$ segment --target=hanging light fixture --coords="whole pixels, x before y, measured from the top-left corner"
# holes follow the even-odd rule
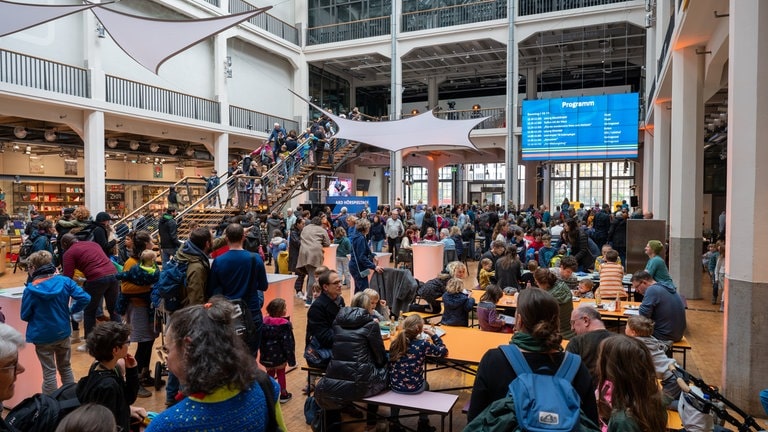
[[[135,140],[131,140],[129,144],[130,149],[134,151],[138,150],[140,145],[140,143],[139,142]]]
[[[16,126],[13,132],[15,137],[19,139],[25,139],[28,134],[28,132],[26,128],[21,126]]]
[[[107,145],[108,147],[113,149],[117,147],[118,143],[118,140],[115,138],[109,138],[107,141]]]
[[[174,155],[177,153],[178,149],[178,147],[174,145],[170,145],[172,146],[169,146],[168,151],[170,155]]]
[[[188,146],[185,151],[185,155],[189,157],[192,157],[194,154],[194,149],[192,146]]]
[[[158,144],[153,142],[153,143],[150,144],[149,148],[151,152],[155,153],[159,150],[159,146]]]
[[[56,141],[57,137],[57,133],[55,129],[49,128],[45,130],[44,135],[44,139],[49,142],[53,142]]]

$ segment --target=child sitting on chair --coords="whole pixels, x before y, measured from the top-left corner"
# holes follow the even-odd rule
[[[479,326],[482,331],[499,332],[512,333],[512,328],[506,324],[504,320],[499,317],[496,307],[496,304],[503,295],[502,290],[496,285],[488,285],[477,307]]]
[[[528,272],[521,275],[519,279],[520,287],[521,290],[526,288],[530,285],[532,287],[537,287],[534,276],[534,272],[539,268],[539,263],[535,260],[528,260],[527,266]]]
[[[649,350],[653,360],[657,378],[661,380],[662,387],[662,391],[666,399],[665,403],[678,399],[681,393],[681,389],[677,382],[675,375],[668,367],[676,362],[673,358],[669,358],[666,353],[668,346],[656,338],[652,336],[654,328],[654,323],[651,319],[641,315],[635,315],[628,318],[625,334],[628,336],[637,338],[644,343]]]
[[[469,324],[469,313],[473,308],[476,301],[465,292],[462,279],[452,278],[446,283],[446,292],[442,297],[444,305],[444,311],[442,319],[442,324],[446,325],[467,327]]]
[[[491,278],[495,276],[495,272],[493,269],[493,262],[488,258],[484,258],[480,261],[481,269],[479,275],[479,289],[486,289],[491,283]]]
[[[594,299],[593,286],[594,286],[592,280],[588,279],[583,279],[578,282],[578,289],[573,292],[573,296],[585,299]]]
[[[391,390],[396,393],[413,394],[428,390],[429,386],[425,379],[424,366],[427,356],[434,357],[446,357],[449,351],[438,335],[430,328],[425,328],[422,318],[417,315],[410,315],[404,321],[402,329],[391,343],[389,363],[389,382]],[[419,431],[433,431],[426,414],[420,414],[417,429]],[[389,430],[403,430],[398,421],[399,408],[392,407],[390,413],[394,428]],[[428,335],[432,342],[420,339],[422,331]]]
[[[387,304],[386,300],[380,299],[379,293],[375,290],[371,288],[368,288],[362,291],[369,296],[371,303],[372,310],[371,314],[377,322],[383,322],[389,320],[391,315],[391,312]]]

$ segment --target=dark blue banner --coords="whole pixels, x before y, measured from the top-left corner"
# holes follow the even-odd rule
[[[343,196],[329,196],[327,199],[327,203],[337,204],[333,211],[334,214],[338,214],[342,207],[346,207],[349,214],[356,214],[367,208],[370,213],[375,213],[378,205],[378,197],[372,196],[361,197],[351,196],[341,197]]]

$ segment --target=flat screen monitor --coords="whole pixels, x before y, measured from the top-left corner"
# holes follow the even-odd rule
[[[588,160],[636,158],[638,154],[639,124],[639,97],[637,93],[629,93],[536,100],[524,100],[522,110],[522,160]]]
[[[343,178],[339,177],[331,180],[328,187],[328,196],[334,197],[337,196],[352,196],[352,179],[348,178]]]

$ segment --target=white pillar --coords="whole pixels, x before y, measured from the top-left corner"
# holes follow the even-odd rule
[[[228,79],[226,75],[226,70],[231,67],[226,64],[228,56],[226,30],[224,33],[214,36],[214,75],[213,79],[214,83],[214,90],[216,95],[216,99],[220,104],[220,111],[221,125],[229,126]],[[234,63],[231,68],[233,76],[236,72],[236,66]]]
[[[93,214],[100,212],[105,210],[105,166],[104,115],[103,111],[86,111],[84,114],[84,130],[83,134],[84,148],[85,188],[85,204]]]
[[[666,220],[669,226],[670,218],[670,146],[670,120],[672,112],[669,108],[669,102],[655,105],[654,112],[654,127],[652,164],[653,172],[652,177],[650,180],[652,185],[651,202],[651,210],[654,214],[654,219]],[[687,157],[684,153],[682,157]]]
[[[757,396],[759,391],[768,387],[768,362],[764,361],[768,354],[768,328],[765,324],[768,299],[768,268],[762,260],[768,233],[765,216],[768,211],[768,170],[768,147],[765,140],[768,135],[768,59],[765,52],[768,45],[768,4],[761,0],[741,0],[730,2],[729,31],[729,91],[726,217],[726,302],[723,356],[723,382],[727,398],[750,414],[762,417],[764,413]]]
[[[294,70],[293,81],[293,87],[294,91],[303,97],[309,98],[309,82],[308,73],[309,69],[303,53],[296,56],[298,67]],[[299,124],[299,129],[297,132],[301,133],[309,122],[309,107],[306,103],[291,95],[294,101],[294,108],[293,112],[294,118]],[[353,86],[349,89],[351,93],[349,111],[356,104],[355,99],[355,91]]]
[[[703,163],[703,149],[701,145],[703,137],[703,105],[701,89],[703,85],[703,57],[695,53],[696,47],[692,46],[672,51],[672,92],[670,165],[676,168],[670,172],[670,209],[670,273],[681,294],[690,299],[701,299],[701,270],[702,228],[701,224],[703,187],[702,169]]]
[[[214,158],[214,167],[219,175],[226,172],[228,168],[229,134],[225,133],[215,134],[214,141],[214,150],[213,154]],[[219,191],[220,202],[223,206],[227,201],[228,187],[222,187]]]

